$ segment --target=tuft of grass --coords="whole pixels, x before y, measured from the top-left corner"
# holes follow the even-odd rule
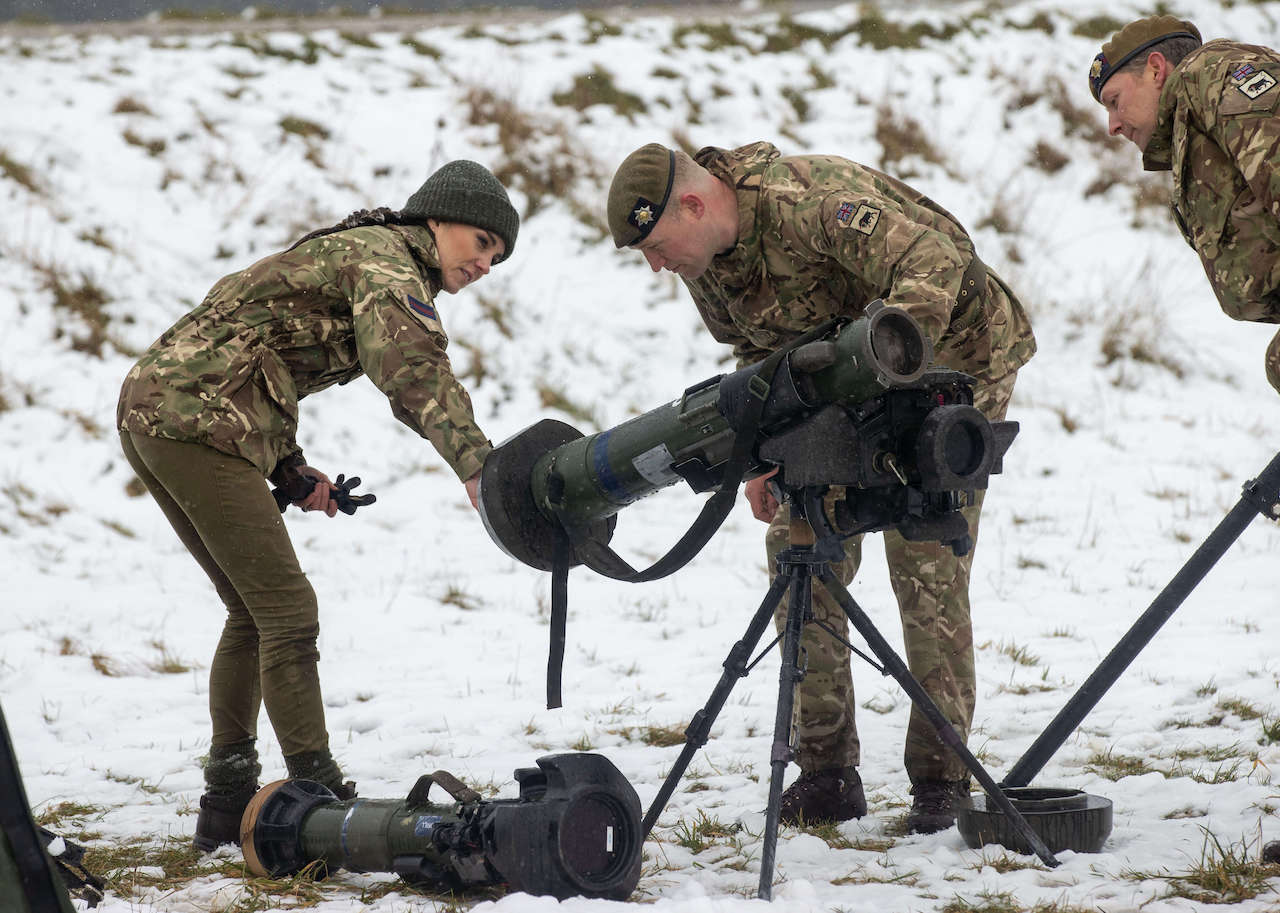
[[[686,739],[685,734],[686,724],[681,724],[667,726],[659,726],[651,725],[643,728],[640,735],[640,740],[648,745],[656,747],[668,747],[685,744]]]
[[[142,148],[150,157],[157,157],[166,150],[167,144],[164,139],[145,139],[131,129],[126,129],[122,134],[122,138],[127,144]]]
[[[1038,30],[1050,35],[1054,35],[1054,26],[1052,21],[1046,12],[1040,11],[1025,23],[1009,22],[1006,24],[1013,28],[1023,30]]]
[[[148,116],[153,116],[153,112],[142,102],[131,96],[125,96],[118,100],[112,111],[113,114],[140,114]]]
[[[88,243],[108,251],[114,251],[115,247],[106,236],[103,226],[96,226],[91,230],[81,231],[77,236],[78,240]]]
[[[1156,329],[1140,321],[1133,321],[1131,315],[1115,316],[1104,325],[1100,347],[1103,368],[1126,359],[1163,368],[1181,380],[1186,375],[1186,369],[1177,359],[1161,351]]]
[[[1236,716],[1245,722],[1264,718],[1264,712],[1255,705],[1240,698],[1222,697],[1216,703],[1217,709]]]
[[[1048,174],[1054,174],[1061,170],[1071,161],[1070,157],[1055,146],[1044,140],[1039,140],[1033,149],[1032,164],[1036,167]]]
[[[888,873],[860,871],[836,878],[831,880],[831,884],[838,886],[876,884],[901,884],[914,887],[918,882],[920,873],[916,870],[909,870],[901,873]]]
[[[439,600],[443,605],[450,605],[465,611],[472,611],[480,607],[481,601],[476,597],[470,595],[456,585],[450,584]]]
[[[314,139],[327,140],[330,135],[329,130],[319,123],[297,116],[290,115],[282,118],[278,124],[281,130],[287,135],[296,135],[308,140]]]
[[[596,420],[592,411],[587,407],[574,402],[563,391],[553,387],[544,382],[539,382],[536,387],[542,407],[556,409],[580,421],[596,424]]]
[[[434,60],[439,60],[443,55],[439,49],[431,45],[419,41],[411,35],[406,34],[402,39],[401,43],[412,50],[419,55],[428,57]]]
[[[1027,908],[1020,904],[1012,892],[983,890],[973,900],[969,900],[958,894],[941,909],[941,913],[1025,913]]]
[[[641,97],[618,88],[615,84],[611,73],[597,64],[590,73],[576,75],[572,85],[568,90],[552,93],[553,104],[572,108],[580,112],[598,104],[613,108],[618,114],[633,122],[635,115],[646,112],[647,106]]]
[[[1030,857],[1015,855],[1006,852],[1000,853],[993,857],[988,856],[984,849],[982,858],[971,864],[970,868],[980,871],[989,867],[1001,874],[1028,869],[1043,871],[1047,870],[1045,865],[1038,860]]]
[[[678,25],[672,30],[672,42],[677,48],[684,49],[690,46],[690,38],[702,51],[717,51],[727,48],[745,46],[735,31],[734,26],[728,22],[698,22]]]
[[[137,535],[132,529],[120,522],[110,519],[100,518],[100,522],[106,527],[124,538],[131,539],[136,539]]]
[[[589,12],[584,14],[584,18],[588,33],[582,44],[594,44],[602,37],[617,37],[623,34],[622,28],[610,19]]]
[[[1051,77],[1045,84],[1046,95],[1050,105],[1063,121],[1064,133],[1070,136],[1074,136],[1099,144],[1109,144],[1113,142],[1106,128],[1106,115],[1099,106],[1083,107],[1076,104],[1075,99],[1081,95],[1076,86],[1068,87],[1059,77]]]
[[[34,815],[37,824],[57,831],[72,831],[79,833],[83,831],[83,822],[87,819],[98,820],[109,811],[106,807],[68,800],[46,807]]]
[[[339,37],[348,44],[378,50],[382,48],[369,34],[355,32],[343,31],[339,33]]]
[[[938,27],[923,21],[905,24],[886,19],[874,5],[868,4],[863,7],[860,19],[847,30],[858,36],[860,42],[877,50],[893,48],[919,48],[925,39],[945,41],[959,33],[961,27],[951,23]]]
[[[117,677],[122,674],[121,670],[117,662],[105,654],[95,652],[90,655],[91,666],[104,677]]]
[[[1128,776],[1135,776],[1160,771],[1141,758],[1116,753],[1111,748],[1103,752],[1095,752],[1084,765],[1084,770],[1113,781],[1117,781]]]
[[[1167,897],[1178,897],[1205,904],[1225,904],[1238,903],[1274,891],[1270,876],[1274,875],[1274,868],[1257,862],[1257,853],[1252,851],[1256,840],[1243,839],[1238,843],[1223,843],[1212,831],[1202,826],[1204,837],[1200,859],[1191,865],[1186,872],[1174,873],[1163,871],[1157,873],[1126,871],[1121,876],[1134,880],[1161,879],[1169,886]]]
[[[30,192],[37,195],[43,195],[44,191],[37,182],[34,173],[30,167],[14,159],[4,150],[0,148],[0,175],[18,184]]]
[[[1105,40],[1124,26],[1125,22],[1108,15],[1097,15],[1076,22],[1072,30],[1073,34],[1086,38],[1098,40]]]
[[[51,266],[36,266],[42,276],[44,289],[53,295],[53,308],[75,318],[87,329],[84,335],[71,334],[71,345],[74,350],[87,353],[99,358],[103,358],[103,347],[109,341],[107,330],[109,319],[104,307],[111,301],[104,289],[94,280],[83,272],[74,278]],[[54,332],[54,338],[59,339],[68,334],[60,320]]]
[[[727,824],[699,809],[694,820],[681,819],[671,831],[675,843],[697,854],[718,843],[732,838],[743,829],[740,824]]]
[[[994,648],[998,654],[1006,656],[1019,665],[1033,667],[1040,664],[1041,659],[1026,648],[1018,645],[1012,641],[1006,641],[1002,639],[998,642],[987,641],[979,645],[979,649],[989,649]]]
[[[245,50],[257,56],[282,59],[286,61],[312,65],[318,62],[321,51],[327,52],[333,56],[340,56],[314,40],[309,35],[305,37],[300,51],[285,47],[276,47],[260,35],[238,35],[229,42],[230,46]]]
[[[499,96],[490,89],[476,86],[469,89],[464,97],[469,124],[480,126],[496,126],[503,158],[495,163],[492,170],[501,183],[523,192],[528,201],[524,217],[528,218],[537,213],[549,200],[566,200],[582,221],[599,218],[590,214],[591,207],[577,202],[572,191],[581,176],[594,174],[594,164],[574,144],[562,124],[525,112],[511,99]]]
[[[804,122],[810,119],[810,107],[804,90],[788,85],[781,90],[781,96],[793,106],[798,122]]]
[[[1280,743],[1280,715],[1265,715],[1262,717],[1260,738],[1257,743],[1265,746]]]
[[[155,672],[162,674],[183,674],[196,668],[195,664],[187,662],[176,655],[166,643],[153,639],[149,645],[160,653],[160,658],[148,664],[148,668]]]
[[[940,164],[943,158],[926,134],[920,123],[908,115],[896,113],[890,105],[881,105],[877,110],[875,129],[875,138],[882,148],[881,169],[892,172],[900,172],[899,163],[911,156],[917,156],[930,163]]]
[[[831,849],[856,849],[855,841],[847,836],[841,831],[839,823],[826,821],[822,822],[808,823],[803,822],[795,827],[796,831],[817,837],[825,842]],[[894,845],[891,840],[888,845]]]

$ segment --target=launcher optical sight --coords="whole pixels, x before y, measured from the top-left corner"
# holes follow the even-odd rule
[[[247,866],[256,876],[288,876],[318,863],[323,869],[393,872],[410,883],[456,889],[505,883],[513,890],[558,897],[582,896],[626,900],[639,882],[643,836],[639,800],[632,786],[608,760],[597,754],[573,753],[539,757],[536,768],[516,769],[519,799],[486,800],[444,771],[421,777],[405,799],[356,799],[340,801],[324,786],[308,780],[283,780],[267,785],[253,797],[241,821],[241,840]],[[435,805],[426,800],[432,784],[442,786],[456,802]]]
[[[747,475],[756,475],[780,465],[779,482],[787,486],[848,485],[850,498],[830,519],[841,536],[898,526],[909,538],[933,538],[967,550],[967,528],[958,512],[959,493],[986,487],[1017,430],[1016,423],[990,423],[972,404],[972,378],[954,371],[928,368],[932,352],[929,340],[909,313],[876,300],[859,317],[787,352],[768,381],[761,374],[766,361],[695,384],[677,399],[608,430],[585,436],[565,423],[544,419],[497,447],[485,461],[480,480],[480,511],[489,536],[509,555],[534,568],[551,571],[558,525],[571,535],[573,564],[584,563],[582,543],[608,544],[620,509],[682,479],[697,493],[718,488],[739,433],[753,434]],[[764,397],[758,422],[747,421],[751,397]]]

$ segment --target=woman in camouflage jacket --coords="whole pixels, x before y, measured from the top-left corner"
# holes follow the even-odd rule
[[[461,290],[511,254],[519,219],[499,181],[475,162],[454,161],[436,171],[400,210],[363,210],[217,282],[203,302],[162,335],[129,372],[120,395],[117,422],[125,455],[212,583],[229,612],[210,670],[211,743],[194,844],[205,851],[238,840],[239,816],[257,788],[256,722],[264,703],[290,776],[318,781],[345,798],[355,794],[330,753],[317,670],[318,611],[316,597],[298,562],[267,477],[299,508],[335,516],[339,491],[322,472],[307,466],[295,438],[300,398],[366,374],[389,399],[394,415],[429,441],[461,479],[474,506],[480,466],[492,446],[475,422],[469,396],[451,372],[435,296]]]

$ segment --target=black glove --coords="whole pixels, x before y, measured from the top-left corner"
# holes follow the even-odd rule
[[[282,514],[291,503],[305,499],[312,491],[317,481],[294,470],[291,474],[287,471],[281,474],[280,484],[272,490],[272,494]],[[352,491],[362,482],[359,477],[346,478],[343,474],[339,474],[331,492],[331,496],[342,513],[353,516],[357,508],[375,503],[377,497],[373,494],[353,495]]]
[[[271,492],[282,514],[291,503],[305,499],[314,489],[317,480],[302,474],[299,470],[305,464],[298,460],[289,459],[277,465],[269,478],[276,486]]]
[[[376,502],[376,496],[372,493],[361,495],[353,495],[351,491],[362,482],[358,476],[344,481],[345,475],[339,474],[334,484],[335,490],[332,495],[340,511],[348,515],[353,515],[358,507],[367,506]]]

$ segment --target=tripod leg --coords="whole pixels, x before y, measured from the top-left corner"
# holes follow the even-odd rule
[[[723,664],[724,671],[704,707],[695,714],[685,732],[686,743],[679,757],[663,783],[645,815],[642,824],[643,836],[647,837],[697,750],[707,743],[710,730],[737,680],[747,674],[747,665],[751,654],[768,626],[789,582],[789,576],[780,574],[770,588],[742,638],[734,644]]]
[[[882,636],[845,588],[829,576],[823,576],[822,583],[844,610],[850,621],[888,672],[894,677],[916,706],[936,729],[940,738],[961,760],[978,781],[992,801],[999,806],[1018,834],[1043,862],[1052,867],[1060,864],[976,758],[970,752],[964,742],[902,660]]]
[[[794,576],[782,647],[783,652],[779,675],[779,690],[771,755],[771,775],[763,840],[758,898],[771,900],[783,780],[786,766],[792,759],[791,732],[796,683],[804,676],[798,666],[799,645],[803,628],[810,610],[812,579],[808,567],[802,566],[791,570],[782,562],[778,580]]]

